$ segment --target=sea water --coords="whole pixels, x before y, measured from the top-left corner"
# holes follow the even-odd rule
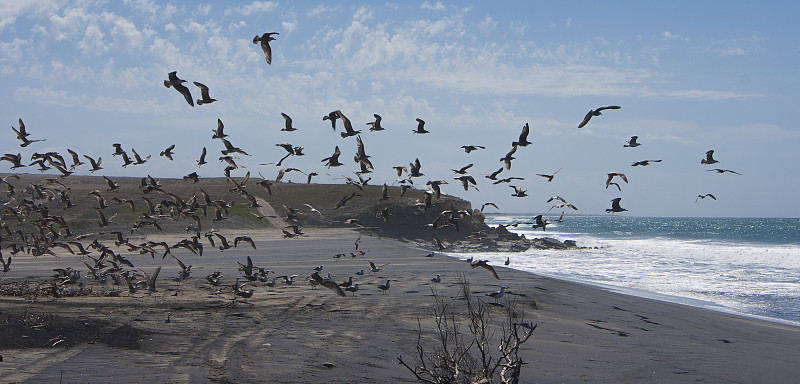
[[[601,216],[567,216],[561,222],[548,225],[545,232],[523,224],[507,229],[530,238],[549,236],[561,240],[575,240],[581,249],[569,250],[544,250],[532,249],[519,253],[486,253],[474,257],[487,259],[497,266],[510,257],[509,267],[541,275],[599,285],[631,294],[776,320],[800,325],[800,219],[792,218],[660,218],[613,215]],[[534,221],[533,215],[517,214],[487,215],[486,223],[492,226]],[[553,222],[557,217],[548,217]]]

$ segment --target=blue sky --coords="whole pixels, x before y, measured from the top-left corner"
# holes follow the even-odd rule
[[[278,168],[257,164],[277,161],[285,152],[274,144],[286,142],[305,147],[306,156],[289,158],[283,165],[325,173],[317,182],[342,182],[341,175],[354,176],[355,138],[341,139],[321,117],[331,111],[341,109],[359,130],[375,166],[371,184],[394,183],[396,175],[391,167],[420,159],[425,176],[415,182],[449,179],[442,191],[468,199],[477,207],[490,200],[506,212],[547,212],[549,196],[561,195],[585,214],[600,214],[619,196],[628,216],[798,216],[800,130],[794,122],[800,49],[795,18],[800,6],[790,3],[753,6],[746,2],[599,3],[595,2],[397,2],[286,2],[28,1],[1,0],[0,11],[0,117],[11,127],[22,117],[33,139],[48,139],[21,149],[11,129],[0,135],[1,153],[77,152],[103,158],[105,175],[179,177],[196,170],[203,177],[221,176],[224,165],[216,160],[223,145],[210,137],[218,118],[224,122],[230,141],[252,155],[238,160],[247,167],[233,172],[238,177],[249,171],[274,179]],[[516,182],[531,196],[516,199],[507,184],[493,185],[480,174],[495,172],[525,123],[530,123],[532,145],[518,149],[511,169],[500,175],[526,178]],[[198,99],[192,80],[208,85],[217,103],[190,108],[178,93],[162,86],[168,72],[176,70]],[[152,158],[147,164],[123,168],[111,145],[118,142]],[[463,191],[451,170],[470,164],[480,190]],[[272,44],[273,60],[269,67],[252,36],[279,31]],[[627,173],[630,182],[619,191],[605,188],[606,171]],[[623,106],[593,119],[584,129],[576,128],[588,110],[607,105]],[[326,169],[320,161],[340,146],[345,167]],[[373,113],[381,114],[386,132],[368,132]],[[296,132],[282,132],[281,111],[293,117]],[[211,162],[198,169],[194,160],[205,145]],[[170,144],[176,144],[174,163],[157,155]],[[719,163],[704,167],[699,161],[712,148]],[[412,135],[418,117],[426,121],[427,135]],[[622,148],[631,135],[639,135],[640,148]],[[647,167],[630,167],[634,160],[663,159]],[[535,175],[561,170],[550,184]],[[461,145],[483,145],[487,149],[465,154]],[[719,200],[694,202],[698,194],[713,193]],[[717,166],[743,175],[707,172]],[[288,179],[301,183],[303,176],[289,174]],[[8,171],[9,163],[0,161],[0,172]],[[38,172],[34,166],[17,171]],[[85,165],[75,173],[88,174]]]

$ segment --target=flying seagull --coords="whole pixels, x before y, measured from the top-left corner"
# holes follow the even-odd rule
[[[619,109],[622,107],[618,106],[609,106],[605,107],[601,107],[594,110],[590,110],[585,116],[581,123],[578,126],[578,128],[582,128],[586,125],[587,125],[591,118],[595,116],[599,116],[603,113],[600,112],[607,109]]]
[[[417,134],[426,134],[430,132],[424,129],[425,121],[419,118],[415,118],[418,123],[418,125],[416,129],[411,131],[414,133]]]
[[[706,157],[705,159],[701,159],[701,164],[708,164],[706,165],[717,163],[719,162],[713,158],[714,150],[710,150],[706,152]]]
[[[527,122],[523,127],[520,135],[518,141],[516,141],[512,142],[512,145],[516,147],[516,146],[520,146],[524,147],[532,143],[527,140],[527,136],[529,135],[529,129],[530,131],[529,125]]]
[[[605,209],[607,213],[628,211],[627,210],[627,209],[622,208],[620,205],[621,198],[616,198],[611,200],[613,206],[609,209]]]
[[[631,138],[625,142],[627,143],[622,146],[624,147],[637,147],[641,145],[641,144],[637,142],[638,136],[631,136]]]
[[[257,44],[260,42],[266,61],[271,66],[272,56],[271,48],[268,42],[276,39],[271,36],[280,34],[276,32],[272,32],[270,33],[265,33],[260,36],[255,36],[253,39],[253,44]]]
[[[164,80],[164,86],[168,88],[173,87],[177,91],[182,94],[189,105],[193,107],[194,103],[192,96],[188,88],[181,83],[186,82],[186,80],[179,79],[177,76],[177,71],[173,71],[168,74],[168,80]]]
[[[214,102],[218,100],[209,97],[209,88],[205,85],[201,83],[197,82],[193,82],[193,84],[199,88],[200,88],[201,92],[201,99],[197,99],[196,104],[197,102],[197,105],[209,104]]]
[[[717,200],[715,196],[712,194],[707,194],[703,195],[698,195],[695,201],[696,204],[699,199],[704,199],[708,197],[712,198],[713,200]]]

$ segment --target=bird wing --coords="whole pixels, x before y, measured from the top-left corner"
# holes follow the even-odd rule
[[[578,128],[582,128],[589,122],[593,115],[595,111],[594,110],[590,110],[585,116],[581,123],[578,126]]]

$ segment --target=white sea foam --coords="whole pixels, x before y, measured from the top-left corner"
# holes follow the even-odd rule
[[[518,229],[513,231],[529,238],[551,236],[560,240],[575,239],[579,246],[591,248],[565,251],[555,250],[531,250],[511,255],[511,267],[542,275],[698,300],[718,306],[723,310],[792,321],[800,321],[800,244],[758,244],[702,239],[686,240],[656,237],[646,238],[631,238],[630,233],[608,234],[604,237],[575,233],[552,233],[549,227],[547,232]],[[474,257],[488,259],[495,264],[501,264],[510,255],[504,253],[487,253]]]

